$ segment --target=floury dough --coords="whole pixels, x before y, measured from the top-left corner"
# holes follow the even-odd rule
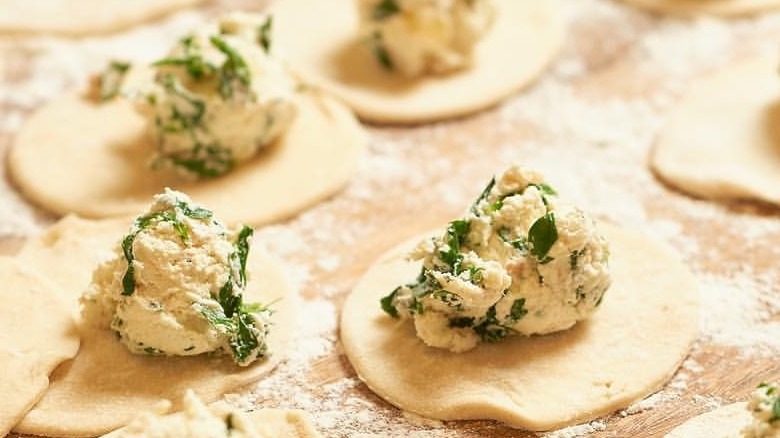
[[[3,375],[0,382],[0,436],[5,436],[12,428],[41,397],[49,385],[49,374],[61,363],[73,357],[79,348],[79,337],[69,311],[56,285],[28,268],[28,265],[3,256],[0,260],[0,276],[3,286],[3,304],[0,308],[0,319],[2,326],[0,333],[0,365]]]
[[[739,437],[741,429],[750,424],[752,417],[748,411],[744,402],[740,402],[724,406],[695,417],[678,426],[666,435],[665,438],[716,438]]]
[[[77,36],[118,31],[136,24],[155,19],[171,12],[201,3],[204,0],[135,0],[131,1],[117,0],[23,0],[0,0],[0,33],[16,33],[20,34],[41,33]]]
[[[465,115],[496,104],[533,81],[553,59],[562,45],[565,32],[564,16],[558,0],[533,1],[497,0],[496,23],[476,48],[472,67],[452,74],[410,79],[382,68],[360,34],[358,12],[354,1],[344,0],[333,1],[285,0],[274,4],[271,11],[274,15],[275,39],[280,55],[288,60],[292,69],[313,85],[325,89],[345,101],[362,119],[379,122],[402,123],[420,123]]]
[[[277,262],[255,249],[250,252],[247,267],[249,280],[245,297],[246,302],[274,303],[273,326],[268,340],[270,357],[246,367],[238,367],[229,356],[156,357],[131,354],[118,340],[111,330],[79,326],[82,339],[81,349],[75,359],[62,364],[51,376],[51,385],[40,401],[14,429],[18,433],[35,435],[84,437],[102,434],[127,424],[139,411],[153,411],[162,399],[174,401],[173,410],[181,409],[180,401],[187,388],[194,388],[198,396],[206,402],[214,401],[227,392],[251,383],[272,370],[283,357],[295,322],[296,295],[284,279]],[[62,286],[65,297],[72,300],[75,312],[75,301],[88,284],[94,265],[93,260],[103,254],[107,256],[111,248],[127,233],[129,224],[121,221],[105,222],[91,222],[68,217],[21,249],[19,259],[42,271],[50,273],[50,278]],[[67,263],[67,268],[56,268],[57,263]],[[69,243],[83,239],[81,246]]]
[[[365,134],[350,111],[342,105],[314,91],[299,94],[298,115],[286,135],[253,158],[222,177],[191,182],[183,181],[171,172],[151,170],[148,162],[154,147],[147,138],[144,120],[124,99],[116,99],[102,105],[76,94],[62,96],[47,104],[27,120],[8,155],[9,174],[23,193],[36,204],[59,214],[75,213],[89,218],[101,218],[133,215],[145,208],[152,196],[167,186],[186,193],[197,203],[205,205],[217,212],[229,227],[240,223],[258,225],[286,218],[335,193],[345,185],[356,169],[360,152],[365,142]]]
[[[660,178],[680,190],[698,197],[717,199],[755,199],[780,205],[780,79],[777,75],[778,58],[773,55],[740,63],[693,84],[690,90],[669,114],[650,155],[650,165]]]
[[[621,0],[627,3],[655,12],[673,15],[691,16],[698,15],[708,15],[728,17],[744,16],[755,14],[780,8],[780,0]]]
[[[360,377],[374,392],[401,409],[423,416],[443,420],[496,419],[514,427],[536,430],[549,430],[589,420],[626,406],[659,389],[675,372],[698,333],[698,293],[695,281],[673,251],[640,235],[602,224],[602,230],[610,243],[613,284],[604,297],[602,307],[589,319],[564,332],[536,337],[511,336],[501,342],[481,345],[467,353],[454,353],[426,346],[417,338],[410,322],[393,319],[382,311],[378,301],[397,286],[413,279],[419,271],[419,265],[405,261],[404,256],[419,239],[402,245],[383,256],[363,277],[345,303],[341,319],[341,336],[346,354]]]

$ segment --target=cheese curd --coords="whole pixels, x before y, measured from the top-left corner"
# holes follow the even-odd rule
[[[260,438],[247,417],[240,411],[224,406],[213,410],[206,406],[190,389],[185,394],[183,401],[184,408],[181,413],[173,415],[158,415],[151,413],[143,413],[127,426],[108,435],[113,438]]]
[[[747,408],[751,413],[753,417],[753,421],[741,431],[743,438],[780,438],[780,388],[777,383],[763,383],[755,390],[751,394],[747,402]]]
[[[494,20],[495,8],[493,0],[357,0],[358,4],[362,33],[367,36],[378,61],[383,67],[397,71],[406,76],[413,77],[428,74],[442,74],[467,67],[471,64],[474,48],[491,27]]]
[[[491,182],[464,217],[451,222],[443,234],[421,242],[410,255],[410,259],[422,261],[422,269],[416,281],[399,287],[381,301],[382,307],[392,316],[413,319],[417,334],[427,345],[462,352],[473,348],[481,341],[495,342],[510,334],[534,335],[545,334],[567,329],[596,311],[611,281],[608,267],[609,245],[599,233],[593,220],[579,209],[561,201],[539,173],[514,165]]]
[[[150,132],[157,146],[157,153],[152,166],[172,168],[190,177],[215,177],[230,171],[234,166],[253,157],[259,150],[279,137],[291,123],[296,113],[293,97],[297,86],[282,64],[270,54],[272,17],[233,12],[179,40],[167,56],[153,63],[151,73],[129,74],[122,88],[123,93],[134,101],[139,112],[147,119]]]
[[[88,323],[114,330],[122,343],[133,353],[160,355],[194,355],[213,352],[231,353],[238,365],[246,365],[266,354],[265,338],[268,332],[270,311],[261,305],[243,304],[242,295],[246,282],[245,264],[249,249],[248,241],[253,229],[246,227],[237,232],[229,232],[208,210],[193,204],[186,195],[166,188],[165,193],[157,196],[147,212],[137,218],[130,231],[116,247],[114,257],[100,264],[93,273],[92,282],[81,298],[83,319]]]

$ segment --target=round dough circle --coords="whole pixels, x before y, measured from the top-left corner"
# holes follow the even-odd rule
[[[724,406],[695,417],[678,426],[667,434],[664,438],[703,438],[734,437],[741,436],[739,431],[752,421],[752,417],[746,408],[746,403],[741,402]]]
[[[611,227],[602,227],[610,243],[613,284],[605,296],[602,308],[588,320],[579,323],[569,330],[551,335],[531,337],[514,336],[496,344],[481,344],[474,350],[458,354],[426,346],[416,337],[412,322],[394,319],[384,314],[378,301],[397,286],[414,278],[420,267],[403,259],[414,244],[409,242],[384,255],[366,274],[345,302],[341,320],[341,336],[345,351],[357,374],[378,395],[403,410],[427,417],[444,420],[495,419],[514,427],[536,430],[547,430],[589,420],[623,407],[657,390],[670,378],[686,355],[698,331],[698,294],[694,279],[672,251],[646,238]]]
[[[51,377],[51,385],[39,402],[13,430],[18,433],[34,435],[84,437],[100,435],[127,424],[140,411],[153,411],[160,401],[165,399],[173,401],[173,410],[180,410],[183,393],[193,387],[204,402],[214,401],[225,393],[255,381],[272,370],[284,356],[295,323],[297,295],[284,278],[280,267],[275,260],[255,250],[250,252],[247,268],[250,279],[246,293],[247,302],[274,302],[273,326],[269,338],[269,358],[246,367],[238,367],[229,356],[153,357],[132,354],[118,341],[111,330],[79,325],[82,342],[78,355],[55,370]],[[19,259],[50,275],[62,288],[76,310],[76,299],[87,286],[96,254],[107,254],[129,229],[129,222],[93,222],[70,217],[57,224],[54,228],[35,239],[21,250]],[[58,263],[67,263],[68,268],[81,274],[60,274],[68,269],[54,267]],[[71,246],[68,242],[83,239],[83,245]]]
[[[99,218],[134,215],[145,208],[151,198],[166,186],[186,193],[196,202],[209,206],[229,225],[242,223],[258,225],[287,218],[335,193],[346,184],[356,168],[366,135],[348,108],[318,93],[305,93],[298,101],[298,116],[283,137],[249,161],[238,166],[230,173],[218,178],[193,182],[183,181],[170,172],[149,170],[148,163],[154,147],[146,139],[145,122],[124,99],[119,99],[103,104],[98,104],[75,94],[63,96],[45,105],[30,118],[20,132],[8,156],[9,174],[23,193],[40,206],[60,214],[74,213],[91,218]]]
[[[750,198],[780,205],[780,101],[780,85],[777,75],[777,58],[773,56],[756,59],[733,66],[694,84],[678,105],[670,112],[650,155],[650,165],[661,179],[680,190],[698,197],[728,199]]]
[[[3,327],[0,333],[0,364],[3,374],[0,385],[0,436],[6,436],[12,428],[33,406],[42,396],[49,385],[49,374],[62,362],[73,357],[79,348],[79,337],[67,306],[63,303],[57,286],[26,267],[28,265],[7,257],[0,257],[0,275],[3,285],[3,304],[0,308],[0,319]]]
[[[621,0],[627,3],[658,13],[683,16],[708,15],[727,17],[734,17],[750,15],[772,10],[780,7],[780,0]]]
[[[343,0],[335,1],[284,0],[274,3],[275,40],[293,69],[307,82],[331,92],[347,103],[362,119],[378,122],[401,123],[419,123],[461,116],[492,106],[532,82],[552,60],[562,45],[565,31],[563,14],[558,0],[531,1],[497,0],[497,16],[493,27],[477,47],[472,68],[446,75],[411,79],[383,70],[358,36],[358,18],[354,1]]]
[[[179,9],[183,9],[201,2],[204,0],[135,0],[131,1],[119,0],[23,0],[0,0],[0,33],[26,34],[41,33],[75,36],[113,32],[141,23],[155,19]]]

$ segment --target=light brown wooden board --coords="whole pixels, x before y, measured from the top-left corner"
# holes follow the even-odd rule
[[[338,292],[328,295],[338,308],[351,287],[370,264],[384,251],[400,241],[453,218],[469,203],[493,173],[499,171],[506,163],[493,151],[508,142],[521,154],[535,155],[537,145],[544,145],[546,133],[525,119],[513,120],[510,125],[502,124],[501,109],[493,109],[475,116],[427,127],[369,128],[374,138],[391,147],[401,141],[414,143],[417,147],[404,149],[403,158],[407,167],[391,187],[372,189],[371,196],[355,196],[347,203],[343,193],[316,207],[303,218],[293,219],[282,225],[299,235],[310,246],[307,251],[286,256],[286,262],[310,267],[312,275],[301,293],[308,299],[322,297],[324,287]],[[774,274],[780,289],[775,247],[780,243],[780,233],[763,233],[764,245],[747,242],[740,238],[741,230],[734,228],[732,221],[747,215],[780,221],[780,208],[746,202],[720,203],[721,212],[704,224],[694,212],[712,207],[666,188],[658,181],[647,178],[643,154],[635,154],[626,147],[625,155],[637,155],[628,161],[641,177],[625,181],[606,174],[604,180],[585,182],[589,184],[625,184],[636,189],[636,198],[644,208],[648,220],[664,219],[680,226],[686,235],[700,244],[701,251],[687,256],[685,260],[697,274],[721,274],[734,266],[749,266],[758,275]],[[676,425],[707,408],[694,398],[698,395],[719,398],[725,403],[743,398],[760,381],[780,379],[780,363],[771,356],[744,355],[738,349],[699,342],[690,355],[704,370],[693,374],[681,396],[651,409],[624,417],[617,414],[604,418],[606,431],[590,433],[587,437],[660,437]],[[633,57],[642,37],[662,26],[658,18],[638,13],[623,12],[636,36],[631,38],[614,38],[609,20],[577,20],[571,27],[572,36],[566,50],[579,52],[589,74],[570,80],[577,97],[600,101],[631,98],[640,100],[650,97],[665,79],[656,72],[643,70]],[[344,355],[332,354],[313,362],[306,377],[307,383],[316,387],[355,375]],[[533,437],[537,434],[510,429],[490,421],[448,422],[445,427],[451,437]],[[749,53],[763,41],[776,41],[780,35],[780,28],[765,27],[747,31],[740,45],[726,55],[733,60]],[[406,420],[361,384],[354,392],[376,409],[391,410],[401,423]],[[349,238],[322,238],[321,231],[338,232],[338,223],[361,225],[350,232]],[[340,261],[338,270],[328,271],[316,263],[320,254],[336,255]],[[429,186],[453,185],[454,202],[443,202]],[[10,238],[0,242],[2,252],[12,252],[19,244],[19,239]],[[600,150],[594,149],[581,160],[601,159]],[[0,147],[6,149],[11,137],[0,132]],[[24,75],[6,75],[5,80],[23,81]],[[5,71],[25,71],[24,64]],[[441,160],[442,166],[431,166],[431,160]],[[261,404],[273,406],[274,400],[264,400]],[[608,50],[606,42],[614,39],[615,43]],[[582,147],[573,144],[572,150],[583,151]],[[651,184],[653,189],[645,191],[644,184]]]

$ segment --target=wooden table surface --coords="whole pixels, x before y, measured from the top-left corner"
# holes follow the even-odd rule
[[[419,127],[366,127],[372,137],[357,174],[343,192],[288,221],[258,230],[257,241],[269,248],[287,248],[279,241],[294,235],[297,247],[276,254],[300,275],[301,293],[308,302],[327,301],[337,310],[353,284],[381,253],[404,239],[450,220],[466,208],[491,176],[516,160],[544,169],[563,197],[571,197],[596,217],[638,230],[678,248],[682,257],[702,283],[703,295],[714,284],[732,284],[748,275],[761,280],[760,308],[755,311],[755,330],[780,321],[780,306],[766,298],[780,293],[780,208],[749,202],[714,202],[692,199],[661,184],[646,168],[647,152],[667,110],[693,80],[743,57],[775,48],[780,36],[780,15],[739,21],[661,19],[606,0],[568,0],[563,3],[571,18],[570,35],[558,61],[538,84],[501,106],[467,118]],[[675,381],[686,384],[662,389],[669,397],[629,415],[619,413],[600,419],[607,428],[587,434],[593,437],[658,437],[686,419],[711,408],[714,403],[725,403],[743,398],[760,381],[780,379],[780,362],[776,359],[779,342],[750,345],[714,336],[707,326],[691,351],[689,365]],[[447,422],[443,425],[426,425],[403,416],[356,381],[355,374],[338,346],[336,324],[320,335],[332,341],[326,352],[306,365],[296,391],[273,387],[273,392],[289,396],[304,393],[329,405],[328,415],[342,403],[322,388],[339,381],[356,383],[339,395],[363,401],[369,421],[348,427],[342,424],[352,412],[345,405],[342,417],[325,422],[325,410],[309,403],[256,396],[256,404],[309,407],[326,436],[396,436],[417,433],[416,437],[533,437],[537,434],[510,429],[490,421]],[[111,35],[86,41],[24,38],[0,38],[0,60],[6,60],[0,78],[0,148],[8,149],[18,124],[10,122],[11,117],[24,118],[36,106],[65,89],[83,83],[89,70],[109,59]],[[13,187],[5,183],[0,224],[2,253],[11,255],[36,227],[41,228],[57,219],[27,204],[4,200],[13,194]],[[59,71],[51,62],[55,50],[71,50],[84,70]],[[33,80],[51,86],[28,100],[19,95]],[[711,320],[719,305],[715,302],[703,307],[702,319]],[[169,21],[152,23],[148,29],[170,28]],[[204,6],[204,12],[224,8],[228,3]],[[14,215],[25,218],[23,227],[11,220]]]

